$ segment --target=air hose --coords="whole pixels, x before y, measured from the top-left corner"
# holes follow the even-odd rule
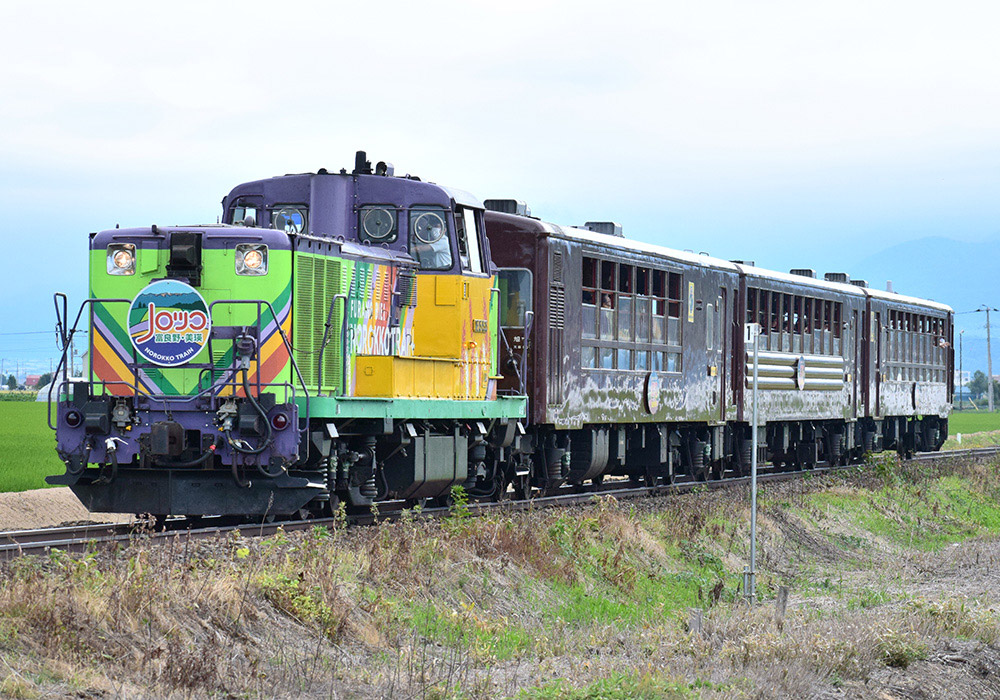
[[[231,430],[226,430],[224,434],[230,446],[239,453],[250,455],[258,455],[265,451],[270,443],[272,435],[271,425],[266,413],[256,400],[250,390],[248,382],[248,371],[245,367],[241,368],[242,374],[242,385],[246,396],[263,421],[265,429],[265,434],[259,447],[254,448],[244,447],[232,438]]]

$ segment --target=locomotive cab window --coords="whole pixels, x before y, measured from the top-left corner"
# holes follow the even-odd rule
[[[296,205],[275,205],[271,212],[271,228],[293,234],[302,233],[306,231],[307,220],[305,207]]]
[[[387,244],[395,242],[398,237],[398,212],[392,205],[367,205],[360,208],[358,225],[359,237],[360,241],[375,244]]]
[[[409,252],[418,262],[422,270],[449,270],[453,265],[452,250],[446,220],[446,212],[442,207],[415,207],[409,211]]]
[[[231,223],[235,225],[248,226],[256,226],[258,220],[258,212],[256,206],[248,205],[236,205],[231,210]]]
[[[458,207],[455,213],[455,219],[459,256],[463,270],[478,274],[482,274],[484,270],[477,219],[475,210],[464,207]]]

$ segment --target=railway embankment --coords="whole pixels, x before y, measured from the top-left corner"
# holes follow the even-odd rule
[[[431,520],[418,513],[370,527],[333,527],[256,539],[235,536],[153,545],[142,540],[112,551],[17,558],[0,568],[0,696],[139,696],[494,697],[990,697],[1000,694],[1000,612],[995,593],[1000,585],[1000,461],[902,464],[883,456],[870,468],[768,485],[761,490],[759,605],[747,607],[740,588],[749,548],[747,493],[743,488],[620,502],[605,498],[581,506],[472,517],[459,499],[448,518]]]

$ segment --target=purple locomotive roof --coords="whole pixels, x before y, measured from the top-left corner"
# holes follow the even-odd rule
[[[300,205],[308,208],[308,233],[315,236],[357,238],[356,206],[368,204],[385,204],[405,208],[417,205],[435,205],[450,207],[453,201],[469,206],[482,207],[478,200],[464,192],[409,178],[358,174],[320,172],[315,174],[288,175],[244,183],[237,186],[222,200],[224,216],[228,216],[231,208],[238,202],[267,209],[279,205]],[[261,212],[260,225],[270,225]]]

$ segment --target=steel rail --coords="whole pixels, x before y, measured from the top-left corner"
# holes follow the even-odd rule
[[[293,531],[337,525],[342,519],[325,517],[321,518],[254,523],[226,524],[224,518],[206,518],[206,520],[221,520],[220,524],[197,527],[184,518],[168,519],[162,531],[151,530],[148,523],[88,524],[29,530],[0,531],[0,562],[24,555],[41,554],[57,549],[69,552],[83,552],[97,548],[141,542],[160,543],[175,540],[188,541],[231,536],[234,531],[245,537],[271,536],[280,530]],[[521,500],[470,502],[466,507],[470,515],[483,515],[495,512],[519,512],[551,507],[564,507],[592,502],[599,498],[631,499],[681,494],[699,490],[713,490],[750,485],[750,476],[733,476],[717,480],[701,481],[690,478],[675,483],[650,486],[628,486],[625,479],[590,487],[563,486],[560,493]],[[761,483],[778,482],[863,467],[864,463],[836,466],[822,466],[801,470],[779,471],[771,467],[757,477]],[[1000,446],[915,454],[906,461],[934,463],[947,459],[989,458],[1000,454]],[[347,514],[346,523],[352,525],[370,525],[382,520],[397,520],[406,508],[403,501],[382,502],[377,513]],[[445,517],[454,512],[454,507],[434,507],[421,509],[421,516],[433,518]]]

